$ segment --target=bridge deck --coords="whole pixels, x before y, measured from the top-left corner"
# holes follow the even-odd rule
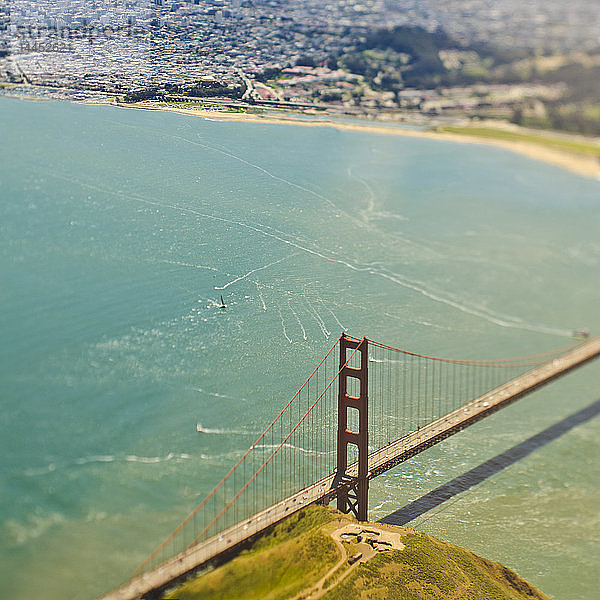
[[[538,388],[578,367],[600,355],[600,336],[596,336],[569,352],[538,367],[487,393],[462,407],[370,454],[369,459],[369,477],[373,478]],[[317,502],[326,503],[334,498],[339,487],[348,484],[337,479],[335,474],[331,474],[293,495],[224,531],[220,534],[177,555],[160,566],[133,579],[121,587],[103,596],[101,600],[134,600],[162,587],[186,573],[203,565],[239,545],[249,538],[304,507]],[[357,463],[348,466],[346,477],[357,477]]]

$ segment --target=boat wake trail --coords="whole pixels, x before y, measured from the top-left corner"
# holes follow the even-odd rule
[[[213,392],[208,391],[201,388],[194,388],[194,391],[198,392],[202,394],[206,395],[220,399],[227,399],[229,400],[247,402],[247,399],[242,397],[238,398],[239,397],[234,397],[224,394]]]
[[[300,452],[308,454],[323,454],[321,455],[327,454],[326,452],[303,448],[289,443],[285,443],[280,447],[291,449]],[[263,445],[257,445],[253,447],[256,449],[274,449],[279,448],[279,444],[265,444]]]
[[[277,310],[281,319],[281,324],[284,337],[285,337],[290,344],[292,344],[293,340],[288,336],[286,330],[283,316],[278,306]]]
[[[336,315],[331,309],[327,307],[327,309],[331,314],[339,326],[342,331],[347,331],[347,328],[342,325],[342,324]]]
[[[370,222],[377,219],[394,219],[402,221],[407,221],[408,219],[402,215],[397,214],[386,211],[376,211],[376,195],[371,185],[364,179],[352,173],[351,167],[347,167],[347,172],[349,177],[359,182],[365,189],[367,194],[366,203],[367,204],[366,208],[360,211],[360,215],[365,221]]]
[[[24,475],[28,477],[33,477],[50,474],[60,469],[66,468],[70,469],[76,466],[83,466],[97,464],[124,463],[158,464],[168,462],[173,460],[178,461],[190,459],[191,455],[184,453],[178,454],[170,452],[165,456],[152,456],[152,457],[133,455],[133,454],[119,457],[114,455],[92,455],[70,460],[60,463],[50,463],[44,467],[28,469],[24,471]]]
[[[215,286],[215,290],[223,290],[232,285],[236,283],[245,279],[251,275],[259,271],[263,270],[280,263],[296,255],[296,252],[291,254],[283,257],[266,265],[256,268],[250,271],[244,275],[236,278],[222,286]]]
[[[255,433],[241,430],[221,429],[211,428],[207,428],[202,425],[199,421],[196,426],[196,431],[200,433],[208,434],[221,435],[255,435]]]
[[[262,304],[263,311],[267,311],[267,306],[261,291],[261,287],[259,283],[255,281],[253,281],[257,288],[257,292],[259,296],[259,298]]]
[[[278,176],[261,166],[251,162],[226,150],[225,150],[180,136],[169,134],[169,137],[218,153],[233,159],[252,168],[273,179],[304,192],[326,203],[339,214],[343,213],[330,199],[312,190],[294,182]]]
[[[306,303],[310,310],[313,314],[326,340],[330,338],[331,333],[326,327],[325,323],[319,314],[316,310],[308,300],[309,299],[305,299]]]
[[[306,331],[297,313],[293,309],[291,305],[291,300],[288,292],[288,306],[293,315],[297,321],[299,325],[302,332],[303,340],[307,342],[307,338]]]
[[[454,299],[443,296],[437,292],[433,292],[419,285],[420,282],[415,282],[398,274],[381,270],[376,272],[377,275],[404,287],[419,293],[428,298],[437,302],[445,304],[460,311],[485,320],[498,326],[517,329],[526,330],[538,333],[568,337],[572,337],[572,329],[555,328],[541,324],[528,323],[517,317],[496,313],[480,308],[473,307]]]

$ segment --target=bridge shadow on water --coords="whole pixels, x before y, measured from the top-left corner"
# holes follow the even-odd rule
[[[504,452],[490,459],[383,518],[379,522],[397,525],[404,525],[424,514],[446,501],[478,484],[525,457],[535,450],[544,446],[569,431],[576,426],[588,421],[600,413],[600,399],[585,408],[571,415]]]

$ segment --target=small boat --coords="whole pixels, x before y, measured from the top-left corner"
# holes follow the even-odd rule
[[[197,423],[196,427],[196,431],[200,433],[205,433],[206,431],[204,427],[203,427],[201,423]]]
[[[572,332],[572,336],[575,338],[582,339],[587,339],[591,333],[587,330],[583,329],[577,329]]]
[[[224,302],[222,294],[220,297],[221,301],[221,304],[217,307],[220,308],[226,308],[226,304]]]

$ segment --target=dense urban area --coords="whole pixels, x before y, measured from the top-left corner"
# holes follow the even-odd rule
[[[360,3],[341,0],[334,2],[270,0],[9,0],[0,7],[0,93],[115,102],[149,102],[226,111],[258,111],[268,107],[401,120],[455,117],[504,119],[519,124],[600,136],[600,4],[577,0],[567,3],[557,0],[522,2],[518,0],[447,0],[366,0]]]

